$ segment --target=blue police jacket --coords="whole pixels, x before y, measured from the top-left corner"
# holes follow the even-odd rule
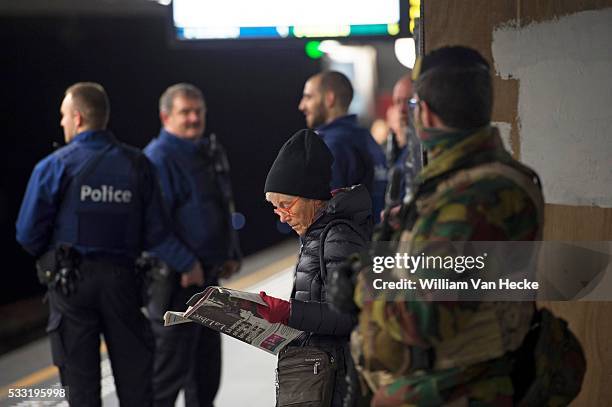
[[[232,237],[231,220],[227,201],[228,193],[231,189],[227,172],[220,173],[217,164],[211,155],[208,136],[195,141],[182,139],[162,129],[158,137],[154,139],[143,150],[155,166],[160,180],[164,199],[174,223],[174,231],[187,248],[205,265],[215,265],[231,258],[238,258],[234,254],[238,250]]]
[[[374,173],[372,160],[368,151],[368,140],[371,136],[368,130],[358,125],[356,115],[345,115],[327,124],[321,126],[316,129],[317,132],[322,138],[331,151],[334,158],[334,162],[332,166],[332,175],[331,188],[334,189],[361,184],[365,185],[372,194],[373,187],[373,177]]]
[[[81,132],[68,144],[46,157],[36,165],[30,178],[16,224],[16,239],[28,252],[37,257],[60,244],[69,244],[85,257],[109,259],[120,263],[131,264],[142,250],[161,244],[170,238],[168,217],[164,210],[161,195],[152,165],[139,150],[118,142],[109,131],[99,130]],[[178,251],[164,260],[178,265],[177,256],[181,255]]]

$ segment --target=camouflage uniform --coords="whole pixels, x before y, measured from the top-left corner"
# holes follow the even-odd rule
[[[448,405],[513,405],[513,384],[510,377],[513,360],[510,354],[520,346],[529,330],[535,308],[533,302],[442,302],[406,301],[406,297],[368,300],[366,279],[361,278],[357,285],[355,301],[361,309],[359,325],[352,338],[353,353],[362,374],[374,394],[371,406]],[[429,151],[430,161],[418,176],[419,185],[415,198],[403,213],[402,230],[397,231],[391,240],[409,242],[413,248],[421,242],[450,241],[470,241],[541,240],[543,201],[536,174],[513,159],[503,147],[497,129],[487,126],[475,132],[438,133],[423,143]],[[416,220],[410,221],[411,213],[416,215]]]

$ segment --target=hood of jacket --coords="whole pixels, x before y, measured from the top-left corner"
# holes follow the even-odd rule
[[[370,237],[372,226],[372,203],[370,195],[367,188],[363,185],[358,185],[347,188],[344,188],[332,191],[332,199],[329,200],[325,209],[308,229],[314,229],[323,227],[334,219],[344,219],[352,222],[360,227],[364,236]]]

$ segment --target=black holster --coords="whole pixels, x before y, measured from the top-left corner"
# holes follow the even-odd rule
[[[144,285],[145,301],[150,318],[161,321],[165,312],[169,309],[172,299],[173,294],[177,288],[179,275],[169,268],[165,263],[160,260],[152,257],[151,264],[148,270],[145,274],[144,281]]]
[[[81,278],[79,268],[81,261],[81,256],[75,249],[68,245],[61,245],[56,248],[45,253],[36,261],[37,275],[40,283],[45,285],[50,289],[56,289],[66,296],[68,296],[76,292],[78,281]]]
[[[54,280],[57,273],[58,266],[57,268],[56,254],[55,249],[48,251],[41,256],[37,259],[36,264],[37,276],[40,284],[47,286]]]

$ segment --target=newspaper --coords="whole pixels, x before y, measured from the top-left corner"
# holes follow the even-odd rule
[[[265,320],[257,311],[257,306],[268,306],[257,293],[244,292],[216,286],[209,286],[202,292],[195,295],[187,302],[189,306],[185,312],[167,311],[164,316],[164,325],[169,326],[193,321],[232,337],[270,353],[276,355],[290,342],[304,335],[304,332],[279,323],[271,323]]]

